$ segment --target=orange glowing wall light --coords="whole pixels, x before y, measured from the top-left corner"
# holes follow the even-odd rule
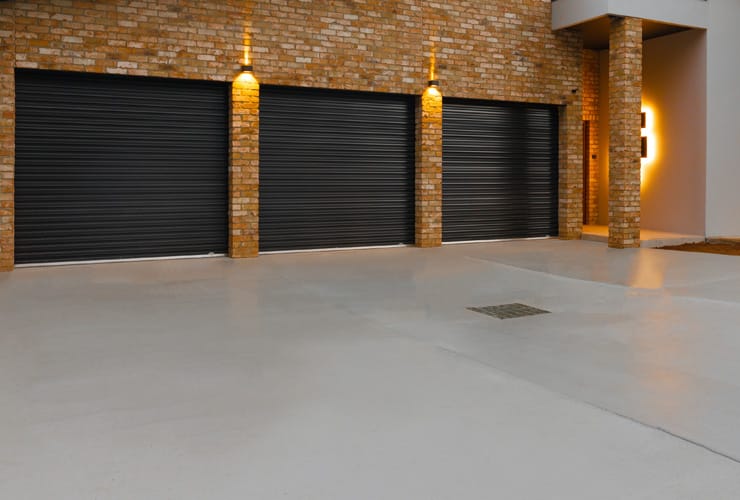
[[[657,142],[655,128],[655,113],[653,108],[649,105],[643,104],[641,114],[641,122],[642,155],[641,162],[641,183],[644,183],[651,167],[657,156]]]
[[[441,97],[441,94],[439,90],[439,81],[437,80],[436,69],[436,53],[435,48],[433,45],[431,49],[430,60],[429,73],[428,86],[425,91],[425,95],[430,95],[436,97]]]
[[[250,39],[247,33],[245,33],[244,38],[243,60],[241,62],[241,72],[234,82],[250,86],[259,85],[255,77],[254,78],[251,54],[251,46]]]
[[[427,79],[430,81],[435,81],[436,79],[436,51],[434,46],[432,46],[430,56],[429,78]]]
[[[242,66],[252,66],[251,47],[251,42],[249,37],[245,35],[244,40],[244,46],[243,55]]]
[[[242,65],[242,71],[252,71],[252,61],[250,56],[251,46],[249,37],[245,35],[244,40],[244,45]]]

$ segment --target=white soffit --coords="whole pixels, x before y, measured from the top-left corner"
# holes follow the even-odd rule
[[[553,0],[552,5],[552,26],[554,30],[572,27],[597,18],[609,15],[633,17],[664,23],[694,28],[707,28],[708,18],[708,11],[707,0]]]

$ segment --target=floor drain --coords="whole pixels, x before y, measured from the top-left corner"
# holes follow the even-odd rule
[[[494,317],[501,319],[510,319],[549,313],[551,312],[549,311],[518,303],[479,307],[467,307],[468,310]]]

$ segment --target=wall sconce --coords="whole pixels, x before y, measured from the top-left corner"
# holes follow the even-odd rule
[[[250,56],[250,50],[251,48],[249,38],[245,36],[243,58],[239,63],[240,65],[241,71],[235,79],[234,83],[242,86],[258,88],[259,84],[254,75],[252,60]]]
[[[241,73],[236,78],[235,82],[239,82],[243,85],[257,85],[258,83],[254,75],[253,70],[253,66],[250,60],[246,60],[240,64],[241,69]]]
[[[439,85],[440,83],[437,76],[436,69],[436,48],[432,43],[430,54],[429,64],[428,83],[428,88],[434,91],[438,91]]]
[[[253,71],[252,58],[251,60],[250,54],[251,44],[249,38],[245,36],[243,54],[243,58],[241,62],[241,69],[243,73],[248,73]]]

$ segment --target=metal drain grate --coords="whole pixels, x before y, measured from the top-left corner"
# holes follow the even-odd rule
[[[494,317],[501,319],[510,319],[536,315],[543,314],[549,314],[549,311],[518,303],[479,307],[467,307],[468,310]]]

